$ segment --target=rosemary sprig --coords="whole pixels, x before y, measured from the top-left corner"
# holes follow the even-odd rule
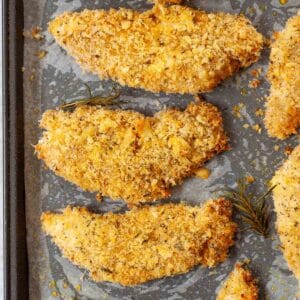
[[[87,89],[89,96],[89,98],[78,99],[70,102],[66,102],[63,104],[59,106],[59,108],[64,110],[73,109],[77,107],[82,105],[105,106],[117,105],[118,106],[121,104],[126,103],[126,101],[116,100],[119,98],[120,94],[120,90],[114,86],[113,85],[112,90],[110,94],[106,96],[102,96],[98,95],[97,96],[93,96],[90,88],[85,82],[84,84]]]
[[[263,194],[258,196],[255,196],[247,191],[248,185],[244,179],[240,179],[242,180],[238,180],[236,189],[231,188],[227,186],[220,190],[223,194],[223,196],[231,201],[236,210],[240,213],[242,221],[249,225],[243,230],[251,229],[260,235],[267,237],[269,233],[269,224],[271,215],[271,211],[270,206],[267,202],[267,198],[275,187],[275,186],[272,187]]]

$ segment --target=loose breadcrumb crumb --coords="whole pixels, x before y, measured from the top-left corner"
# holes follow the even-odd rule
[[[51,293],[52,297],[58,297],[59,295],[57,291],[52,291]]]
[[[207,168],[203,168],[205,167],[201,168],[197,170],[196,169],[195,176],[201,179],[208,179],[211,173],[211,171]]]
[[[240,92],[241,95],[246,96],[248,94],[248,90],[246,88],[242,88]]]
[[[254,69],[250,71],[250,73],[253,77],[257,78],[261,75],[262,69],[260,68],[256,68],[258,69]]]
[[[279,3],[282,5],[284,5],[288,3],[288,0],[279,0]]]
[[[265,113],[262,109],[256,109],[255,114],[257,116],[264,116],[264,112]]]
[[[131,111],[113,110],[88,106],[80,106],[73,112],[66,112],[59,110],[49,110],[44,113],[41,122],[41,127],[45,130],[41,139],[35,148],[38,158],[43,159],[48,167],[57,174],[87,190],[97,192],[115,199],[121,198],[129,203],[134,204],[169,197],[171,187],[181,182],[183,178],[190,176],[209,159],[228,148],[227,139],[223,127],[221,114],[217,108],[211,104],[203,102],[192,103],[183,111],[176,109],[167,109],[157,113],[152,117],[147,117],[137,112]]]
[[[239,263],[237,263],[233,271],[232,271],[219,292],[216,300],[258,300],[258,289],[257,285],[256,280],[254,280],[252,275],[250,271],[246,267]]]
[[[265,124],[269,135],[281,139],[286,139],[289,135],[297,133],[297,130],[300,125],[300,57],[299,53],[300,45],[300,14],[289,19],[284,30],[282,32],[275,34],[275,40],[271,47],[270,64],[268,74],[268,78],[271,84],[271,91],[266,103],[266,107]]]
[[[42,50],[41,50],[37,52],[36,55],[39,59],[42,59],[46,56],[47,52],[48,51]]]
[[[256,179],[252,176],[250,175],[245,177],[246,183],[250,184],[254,182],[255,180]]]
[[[44,39],[44,35],[41,33],[42,29],[42,28],[38,26],[34,26],[36,27],[30,28],[32,29],[28,32],[25,31],[24,34],[25,37],[28,37],[35,40],[40,41]]]
[[[103,79],[111,78],[123,85],[141,88],[155,92],[182,93],[194,94],[211,90],[224,79],[231,75],[241,68],[249,66],[259,58],[263,43],[262,35],[257,32],[248,19],[241,15],[234,15],[223,13],[206,13],[200,10],[174,5],[167,7],[160,5],[156,5],[150,10],[140,12],[128,9],[92,10],[85,10],[81,12],[66,12],[49,23],[49,30],[59,44],[67,50],[83,68],[96,74]]]
[[[76,291],[80,292],[82,288],[80,284],[79,284],[75,286]]]
[[[258,87],[261,83],[261,81],[257,79],[254,79],[250,81],[248,86],[251,88],[258,88]]]
[[[262,130],[262,129],[259,124],[256,124],[252,126],[252,129],[259,133],[260,135]]]
[[[271,184],[276,186],[273,192],[275,210],[277,215],[277,222],[276,220],[277,231],[282,244],[282,249],[284,256],[287,261],[290,268],[294,273],[297,279],[300,281],[300,209],[300,145],[298,145],[292,152],[289,157],[284,163],[276,172],[271,182]]]
[[[222,198],[208,201],[201,207],[194,207],[183,204],[169,204],[154,206],[147,206],[135,208],[123,214],[108,213],[101,215],[90,212],[85,208],[74,208],[68,207],[61,213],[43,213],[41,218],[43,229],[59,247],[65,257],[75,264],[88,270],[92,279],[96,281],[110,281],[119,283],[123,285],[134,285],[158,278],[184,273],[188,271],[193,267],[200,264],[209,267],[213,267],[227,258],[228,248],[233,245],[233,239],[236,228],[236,224],[231,221],[232,211],[231,202]]]
[[[279,147],[280,149],[279,145],[275,145],[274,148],[275,151],[279,151]]]
[[[245,108],[245,104],[241,103],[238,104],[233,106],[232,111],[232,112],[236,117],[240,119],[242,118],[242,114],[241,111]]]

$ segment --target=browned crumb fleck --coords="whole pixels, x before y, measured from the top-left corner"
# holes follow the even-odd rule
[[[230,274],[219,292],[216,300],[227,300],[231,299],[238,300],[258,300],[258,289],[256,281],[253,277],[251,273],[242,263],[236,263],[234,270]]]
[[[261,83],[261,81],[257,79],[254,79],[250,81],[248,86],[251,88],[257,88]]]
[[[230,201],[221,198],[217,200],[209,200],[201,207],[170,203],[164,205],[136,207],[124,214],[107,213],[102,215],[90,212],[85,208],[74,208],[68,207],[61,213],[43,213],[41,219],[44,230],[60,248],[64,256],[75,264],[88,270],[92,279],[98,282],[103,281],[119,282],[123,285],[134,285],[158,278],[184,273],[199,264],[209,267],[213,267],[227,258],[228,249],[234,243],[233,239],[236,228],[236,224],[232,222],[232,207]]]
[[[255,114],[257,116],[264,116],[264,111],[261,109],[256,109]]]
[[[209,177],[211,173],[211,171],[207,168],[203,168],[205,167],[201,168],[195,171],[195,176],[201,179],[205,179],[209,178]]]
[[[280,139],[284,139],[293,134],[296,134],[300,124],[300,57],[298,49],[300,49],[300,15],[296,15],[288,20],[285,29],[281,32],[274,35],[275,40],[271,48],[269,72],[267,76],[271,84],[270,94],[267,100],[266,104],[265,125],[269,135]]]
[[[256,13],[256,12],[255,8],[252,6],[253,7],[248,7],[247,10],[251,17],[252,16]]]
[[[258,124],[256,124],[252,126],[252,129],[256,131],[260,134],[261,134],[262,129],[260,125]]]
[[[43,39],[44,39],[44,35],[41,34],[42,28],[38,26],[33,27],[30,31],[30,33],[29,37],[31,37],[31,38],[36,40],[39,41]]]
[[[246,183],[248,183],[249,184],[254,182],[255,180],[256,179],[252,176],[250,175],[245,177]]]
[[[42,59],[46,56],[47,52],[48,51],[42,50],[41,50],[37,52],[36,55],[39,59]]]
[[[279,151],[279,147],[280,149],[279,145],[275,145],[274,148],[275,151]]]
[[[59,295],[57,291],[52,291],[51,293],[52,297],[58,297]]]
[[[254,69],[250,71],[250,73],[253,77],[258,78],[259,77],[261,72],[261,68],[257,68],[259,69]]]
[[[287,156],[291,154],[293,150],[294,149],[290,146],[286,146],[284,150],[285,155],[287,155]]]
[[[250,264],[251,260],[252,259],[246,258],[242,261],[241,265],[242,264],[243,265],[247,264],[245,265]]]
[[[47,166],[57,174],[87,190],[97,192],[115,199],[123,199],[128,203],[135,204],[169,197],[171,187],[181,182],[183,178],[193,175],[196,168],[200,167],[209,159],[228,148],[228,141],[223,128],[222,118],[218,109],[211,104],[203,102],[189,104],[183,112],[178,109],[169,108],[157,113],[152,117],[147,117],[135,111],[116,110],[86,106],[81,106],[72,112],[57,110],[49,110],[44,113],[41,122],[41,127],[45,129],[43,136],[35,148],[38,157],[44,160]]]
[[[29,78],[30,81],[34,81],[36,77],[35,73],[32,73]]]
[[[279,3],[282,5],[284,5],[288,3],[288,0],[279,0]]]
[[[244,96],[248,94],[248,90],[246,88],[242,88],[240,92],[240,94]]]
[[[91,10],[85,10],[81,12],[66,12],[49,23],[49,30],[59,44],[69,52],[84,69],[89,70],[103,79],[110,78],[130,87],[137,87],[156,92],[181,93],[188,93],[193,94],[211,90],[224,79],[233,74],[239,69],[250,65],[258,59],[263,45],[262,35],[257,32],[248,19],[241,15],[233,15],[226,13],[206,13],[200,10],[177,5],[166,6],[156,5],[150,10],[140,12],[129,9]]]
[[[69,287],[69,286],[65,281],[63,284],[63,288],[65,288],[65,289]]]
[[[251,126],[249,124],[243,124],[243,128],[247,129]]]
[[[239,105],[234,105],[232,111],[233,114],[238,118],[242,118],[242,114],[241,112],[245,107],[246,106],[242,103],[237,104]]]
[[[82,287],[79,283],[77,286],[76,284],[74,288],[79,292],[80,290],[81,292]]]
[[[52,281],[50,281],[48,286],[51,288],[56,287],[56,283],[53,279]]]

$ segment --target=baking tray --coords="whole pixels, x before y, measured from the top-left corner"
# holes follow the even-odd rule
[[[4,190],[4,290],[5,299],[27,299],[29,294],[28,287],[28,276],[27,257],[26,234],[25,201],[24,178],[24,139],[23,80],[21,70],[23,63],[23,5],[22,1],[2,1],[2,40],[3,44],[2,55],[2,61],[3,65],[2,74],[3,82],[2,86],[3,112],[2,120],[4,136],[4,154],[3,158],[4,164],[4,180],[3,184]]]
[[[96,0],[28,0],[23,1],[9,1],[4,10],[10,13],[10,19],[6,18],[5,31],[9,30],[5,59],[9,56],[9,63],[6,67],[5,115],[6,127],[6,241],[6,294],[8,299],[26,299],[27,295],[34,299],[214,299],[221,283],[232,269],[236,261],[247,258],[251,260],[250,268],[259,281],[261,299],[296,299],[297,281],[289,270],[279,248],[280,243],[275,233],[268,240],[256,235],[250,231],[237,233],[235,246],[230,250],[229,259],[212,270],[198,267],[185,274],[153,281],[134,287],[126,287],[106,282],[97,284],[89,279],[86,271],[76,267],[62,257],[60,252],[41,231],[39,219],[42,211],[51,210],[56,211],[69,205],[87,206],[95,212],[117,211],[125,209],[123,201],[113,202],[106,198],[101,204],[95,200],[95,194],[88,193],[56,176],[44,167],[34,156],[32,145],[36,144],[41,133],[37,125],[43,111],[59,104],[65,99],[74,99],[84,96],[86,92],[83,83],[88,83],[94,93],[103,93],[112,86],[112,81],[101,81],[95,76],[85,72],[56,44],[47,32],[47,23],[55,16],[65,11],[115,7],[125,7],[143,10],[151,7],[151,3],[139,0],[100,1]],[[222,111],[232,150],[212,159],[206,166],[213,171],[208,180],[189,178],[181,185],[173,189],[170,201],[183,200],[194,205],[214,196],[214,190],[225,185],[234,186],[237,179],[251,174],[257,180],[252,185],[253,191],[259,193],[266,188],[265,184],[285,157],[284,149],[298,144],[295,136],[283,142],[268,138],[264,130],[260,134],[251,128],[255,124],[262,126],[262,119],[254,113],[264,105],[263,97],[268,93],[269,86],[264,77],[267,69],[269,50],[265,49],[258,63],[225,81],[212,92],[203,95],[206,100],[218,106]],[[290,0],[283,6],[276,0],[269,1],[249,0],[196,0],[187,4],[209,11],[224,11],[234,13],[244,13],[266,37],[270,37],[274,30],[280,30],[290,16],[294,15],[299,7],[299,0]],[[183,108],[193,99],[189,95],[155,94],[141,90],[122,87],[122,99],[130,102],[122,108],[131,108],[149,115],[165,107],[175,106]],[[254,78],[250,75],[251,69],[262,68],[261,85],[256,89],[248,88],[249,81]],[[40,25],[45,39],[38,41],[30,38],[29,30]],[[233,106],[243,103],[242,118],[233,116]],[[40,60],[35,54],[42,49],[48,51],[46,57]],[[244,129],[243,124],[251,124],[249,129]],[[24,28],[26,38],[21,36]],[[279,145],[279,152],[273,149]],[[274,219],[271,224],[274,229]],[[26,254],[25,235],[27,244]]]

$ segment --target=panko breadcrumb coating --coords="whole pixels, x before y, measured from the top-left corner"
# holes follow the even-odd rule
[[[300,144],[293,151],[287,160],[276,172],[272,180],[272,185],[276,185],[275,189],[273,190],[274,204],[277,215],[277,229],[282,245],[282,249],[284,256],[287,261],[290,268],[294,273],[300,283]]]
[[[269,135],[281,139],[287,138],[289,135],[297,133],[300,123],[300,14],[289,19],[285,28],[282,32],[276,34],[276,38],[271,48],[270,65],[268,73],[268,77],[271,84],[271,88],[270,95],[267,100],[266,107],[265,124]]]
[[[131,111],[113,110],[88,106],[80,106],[73,112],[66,112],[59,110],[50,110],[45,112],[41,121],[41,127],[45,130],[41,139],[35,148],[39,158],[44,160],[47,166],[57,174],[74,183],[84,189],[117,199],[121,198],[131,204],[169,197],[171,187],[181,182],[183,178],[191,175],[206,161],[228,148],[226,135],[224,133],[221,114],[215,106],[204,102],[192,103],[183,111],[176,109],[167,109],[157,113],[152,117],[147,117],[137,112]]]
[[[258,300],[258,288],[256,282],[253,278],[251,272],[245,267],[241,263],[236,263],[234,270],[230,274],[223,285],[217,296],[217,300]]]
[[[43,214],[41,218],[43,228],[46,233],[51,236],[53,241],[61,250],[64,256],[77,265],[89,270],[91,278],[95,281],[110,281],[119,283],[123,285],[134,285],[155,279],[187,272],[193,267],[200,264],[208,267],[212,267],[226,259],[229,246],[234,244],[233,240],[237,225],[231,221],[231,202],[222,198],[214,201],[210,200],[201,207],[194,207],[183,204],[170,204],[155,206],[146,206],[132,209],[124,214],[118,214],[108,213],[101,215],[90,212],[85,208],[67,208],[60,214],[48,212]]]
[[[228,77],[242,67],[246,67],[258,60],[263,44],[262,35],[257,32],[248,19],[241,15],[234,15],[223,13],[206,13],[196,9],[175,5],[168,7],[156,4],[151,10],[140,12],[129,9],[91,10],[85,10],[81,12],[66,12],[49,23],[49,30],[56,40],[83,68],[96,74],[102,79],[110,78],[117,81],[121,84],[156,92],[179,93],[190,93],[194,94],[211,90],[224,79]]]

